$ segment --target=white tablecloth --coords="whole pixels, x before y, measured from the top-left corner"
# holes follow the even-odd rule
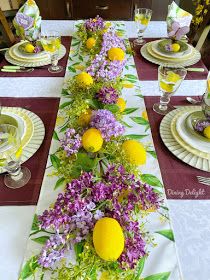
[[[198,200],[168,200],[170,210],[170,214],[175,236],[179,259],[184,278],[186,280],[210,280],[210,233],[210,201]],[[2,206],[0,209],[0,280],[17,280],[28,238],[35,209],[35,206]],[[48,96],[55,97],[60,95],[64,78],[0,78],[0,96],[20,97],[31,96],[31,97]],[[202,94],[205,90],[205,80],[192,80],[194,81],[185,80],[178,91],[176,95],[197,95]],[[72,35],[74,23],[73,21],[43,21],[41,30],[54,29],[60,32],[60,34],[65,36]],[[148,27],[145,33],[145,37],[162,37],[166,36],[166,26],[165,22],[151,22]],[[140,83],[143,95],[159,95],[157,81],[145,81]],[[135,26],[133,22],[125,22],[129,37],[136,37]]]

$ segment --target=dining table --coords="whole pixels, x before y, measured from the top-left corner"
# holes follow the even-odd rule
[[[167,189],[168,195],[167,201],[169,209],[170,218],[176,242],[176,248],[180,267],[184,280],[210,280],[210,217],[210,200],[203,197],[204,193],[201,191],[196,193],[196,184],[195,191],[190,197],[183,197],[183,192]],[[0,205],[0,279],[5,280],[17,280],[22,265],[34,215],[37,206],[32,203],[32,205]],[[8,103],[10,98],[17,98],[17,102],[22,98],[39,98],[40,105],[45,98],[59,98],[65,81],[68,77],[68,73],[62,76],[42,75],[6,76],[0,75],[0,97]],[[206,86],[206,76],[197,79],[195,73],[193,78],[185,79],[176,93],[177,98],[183,96],[201,96],[205,92]],[[42,31],[55,30],[59,32],[61,36],[68,37],[72,36],[74,32],[75,21],[71,20],[42,20]],[[147,78],[139,77],[141,86],[141,93],[144,97],[151,96],[155,97],[160,95],[157,76],[148,71]],[[148,26],[144,34],[144,38],[163,38],[167,36],[167,27],[165,21],[151,21]],[[134,21],[124,21],[128,38],[136,38],[137,34]],[[35,155],[30,160],[35,169],[40,164],[34,159]],[[182,186],[185,191],[192,186],[186,186]],[[198,187],[202,190],[203,187],[201,183]],[[151,62],[143,62],[149,64]],[[0,184],[4,184],[1,180]],[[176,169],[173,173],[176,174]],[[157,69],[153,70],[157,72]]]

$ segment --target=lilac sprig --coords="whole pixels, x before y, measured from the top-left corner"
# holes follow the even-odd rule
[[[102,87],[96,95],[96,98],[101,102],[104,104],[115,104],[117,100],[117,99],[119,96],[117,90],[112,87],[103,87],[103,89]]]
[[[63,147],[64,151],[66,151],[67,156],[71,156],[72,154],[76,154],[81,146],[81,137],[78,133],[77,135],[75,131],[76,130],[68,128],[65,134],[65,138],[59,142],[61,142],[62,149]]]
[[[92,113],[90,125],[95,128],[99,130],[100,130],[101,133],[104,140],[106,141],[110,141],[111,137],[117,137],[121,135],[125,132],[125,129],[123,125],[121,124],[116,120],[114,115],[108,110],[102,109],[98,109],[100,110],[97,110]]]
[[[203,132],[206,127],[210,126],[210,120],[199,120],[194,126],[195,130],[199,132]]]
[[[91,18],[85,21],[85,24],[84,24],[87,31],[96,32],[96,31],[104,29],[105,26],[104,21],[98,14],[95,18]]]
[[[42,229],[46,230],[50,229],[56,232],[46,243],[42,250],[38,260],[39,264],[45,268],[53,266],[57,260],[61,259],[70,246],[70,242],[76,243],[87,238],[88,235],[91,234],[97,220],[105,216],[115,218],[120,224],[123,230],[125,238],[125,247],[123,252],[118,261],[122,269],[134,268],[139,259],[146,254],[146,243],[143,238],[140,229],[140,223],[134,219],[133,212],[135,207],[140,207],[145,210],[151,207],[159,208],[160,204],[160,198],[149,185],[143,183],[136,179],[134,175],[127,173],[123,167],[109,166],[107,170],[100,180],[94,177],[92,173],[84,173],[77,179],[72,180],[67,186],[65,192],[59,194],[53,207],[49,210],[45,210],[43,214],[38,217]]]

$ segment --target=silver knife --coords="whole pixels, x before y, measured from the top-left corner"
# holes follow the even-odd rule
[[[5,68],[1,68],[3,69],[0,69],[1,72],[14,72],[12,73],[21,72],[30,72],[34,71],[34,68],[29,68],[17,69],[13,69],[9,68],[11,69]]]

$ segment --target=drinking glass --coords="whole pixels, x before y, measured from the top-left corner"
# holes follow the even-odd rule
[[[31,177],[31,173],[29,169],[25,167],[21,167],[21,160],[22,148],[20,136],[18,129],[18,128],[12,125],[7,124],[4,124],[0,125],[0,163],[5,169],[9,173],[5,175],[4,180],[5,185],[9,188],[13,188],[13,189],[22,187],[27,184],[27,183]]]
[[[62,71],[63,69],[63,67],[58,65],[58,59],[59,51],[61,44],[61,37],[57,31],[50,31],[41,36],[41,42],[44,50],[50,55],[51,59],[51,65],[48,69],[49,72],[52,73],[58,73]]]
[[[162,115],[166,115],[169,111],[170,113],[170,108],[168,108],[168,105],[170,101],[171,96],[175,93],[184,79],[187,73],[186,69],[182,67],[177,68],[173,68],[161,66],[159,66],[158,71],[158,76],[159,88],[162,94],[160,98],[160,102],[153,105],[153,110],[158,113]]]
[[[135,12],[134,21],[136,22],[136,26],[138,34],[138,38],[133,41],[134,45],[135,45],[139,46],[144,44],[145,42],[145,40],[143,38],[143,34],[147,27],[150,21],[152,14],[152,10],[144,8],[138,8],[134,10],[136,11]]]

